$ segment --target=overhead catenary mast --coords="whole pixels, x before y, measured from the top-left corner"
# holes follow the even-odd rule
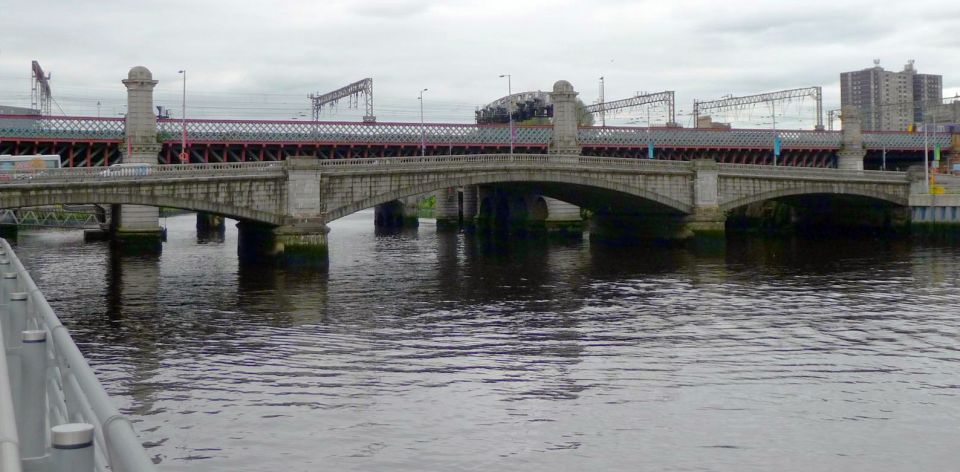
[[[331,104],[335,104],[340,100],[345,98],[349,100],[350,106],[355,107],[359,106],[360,97],[363,96],[365,105],[365,114],[363,118],[363,122],[376,122],[373,110],[373,87],[372,78],[366,78],[341,88],[324,94],[310,94],[308,98],[311,100],[313,121],[318,121],[323,107]]]
[[[31,108],[40,111],[41,115],[48,116],[51,114],[51,106],[52,98],[51,89],[49,84],[50,74],[45,74],[38,61],[34,60],[31,65],[32,70],[31,79]]]
[[[604,115],[608,111],[629,108],[634,108],[648,106],[662,103],[666,105],[668,117],[668,126],[675,126],[674,91],[664,91],[660,92],[647,94],[639,94],[633,97],[609,102],[602,102],[584,107],[584,112]]]
[[[794,99],[812,97],[816,103],[816,130],[823,130],[822,103],[822,91],[820,86],[784,90],[738,97],[730,97],[708,101],[701,101],[695,100],[693,106],[694,124],[698,127],[699,117],[701,112],[716,110],[734,110],[746,108],[757,103],[768,103],[772,105],[778,101],[786,101]]]

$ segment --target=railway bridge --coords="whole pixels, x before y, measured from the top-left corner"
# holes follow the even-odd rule
[[[157,83],[145,67],[134,67],[123,82],[128,92],[128,113],[123,131],[123,162],[142,166],[117,169],[86,165],[40,171],[16,171],[0,184],[0,209],[60,204],[114,204],[111,218],[113,237],[125,245],[152,251],[161,250],[158,207],[173,207],[239,219],[241,253],[274,256],[292,263],[327,261],[327,223],[355,211],[376,206],[378,219],[387,222],[403,217],[405,199],[429,193],[436,194],[438,225],[456,221],[513,225],[519,223],[545,226],[579,218],[579,206],[594,214],[592,234],[626,232],[633,236],[674,239],[724,231],[727,215],[738,208],[773,199],[790,199],[819,210],[843,206],[906,208],[919,183],[904,172],[864,171],[864,156],[878,141],[861,132],[855,111],[848,110],[842,134],[815,132],[781,136],[786,148],[816,145],[831,150],[830,168],[803,167],[797,159],[787,165],[734,164],[709,152],[668,159],[598,157],[591,138],[631,144],[649,138],[653,131],[577,128],[575,91],[567,81],[557,81],[550,96],[554,109],[553,126],[522,129],[518,141],[535,140],[541,148],[528,152],[487,154],[431,151],[433,155],[322,159],[311,153],[285,155],[264,161],[220,162],[164,165],[165,127],[153,115],[152,90]],[[665,129],[662,142],[709,138],[708,150],[761,147],[759,135]],[[344,128],[337,139],[411,139],[385,133],[391,128]],[[488,129],[468,126],[457,132],[469,143]],[[895,135],[905,150],[917,149],[913,135]],[[500,137],[497,145],[510,144]]]

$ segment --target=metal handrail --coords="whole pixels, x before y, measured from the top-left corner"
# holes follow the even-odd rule
[[[48,388],[48,405],[51,424],[58,422],[85,422],[95,426],[96,470],[119,472],[152,472],[156,470],[135,433],[129,420],[119,412],[67,331],[7,241],[0,238],[0,247],[4,250],[13,270],[18,274],[17,289],[28,294],[28,327],[47,331],[49,368],[55,388]]]
[[[6,347],[4,343],[4,332],[0,326],[0,471],[7,472],[21,472],[21,466],[17,428],[15,420],[15,414],[9,374],[7,364]]]

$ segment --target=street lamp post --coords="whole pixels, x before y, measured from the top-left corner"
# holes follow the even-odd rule
[[[512,79],[510,74],[503,74],[498,77],[502,78],[506,77],[508,80],[508,105],[507,103],[508,110],[508,117],[510,138],[509,142],[510,144],[509,153],[512,155],[514,152],[514,132],[512,115],[513,109],[512,84],[511,81]]]
[[[773,165],[776,166],[777,164],[778,151],[777,146],[776,120],[775,107],[775,101],[770,101],[772,113],[771,114],[772,122],[772,126],[774,145]]]
[[[181,120],[182,124],[182,134],[180,159],[181,163],[185,163],[189,160],[188,157],[186,145],[187,134],[186,119],[186,103],[185,99],[186,95],[186,70],[179,70],[179,73],[183,75],[182,104]]]
[[[924,130],[924,153],[925,185],[926,193],[929,194],[931,190],[930,185],[929,152],[928,135],[928,125],[924,119],[924,125],[923,123]]]
[[[420,105],[421,132],[421,156],[425,156],[425,129],[424,125],[423,102],[423,93],[429,89],[425,88],[420,91],[418,98]]]

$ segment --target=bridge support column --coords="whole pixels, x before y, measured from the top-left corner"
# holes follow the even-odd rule
[[[449,187],[435,192],[436,202],[434,211],[436,220],[436,225],[438,230],[445,230],[458,229],[460,222],[459,191],[454,187]]]
[[[409,197],[375,206],[375,226],[379,228],[415,228],[419,226],[419,199],[415,197]]]
[[[553,91],[549,94],[554,108],[553,123],[553,132],[548,150],[552,154],[569,154],[578,155],[582,152],[578,139],[578,119],[576,107],[577,103],[576,99],[577,93],[569,82],[565,80],[558,80],[553,87]]]
[[[712,159],[696,159],[691,162],[694,173],[694,208],[692,214],[685,217],[685,231],[694,237],[701,238],[706,237],[710,238],[717,237],[722,239],[725,235],[725,227],[726,217],[719,207],[719,164]]]
[[[216,233],[221,234],[225,232],[225,218],[221,215],[203,212],[198,212],[196,215],[196,227],[198,234],[205,234]]]
[[[130,70],[127,79],[122,81],[128,92],[128,108],[125,127],[125,142],[122,148],[124,155],[123,159],[125,163],[143,163],[156,166],[160,149],[156,135],[156,120],[153,107],[153,90],[158,81],[152,79],[152,73],[144,67],[138,66]],[[162,248],[163,231],[159,224],[159,209],[155,207],[135,205],[123,205],[117,214],[119,218],[114,227],[112,238],[123,253],[160,253]]]
[[[523,231],[530,230],[551,235],[581,237],[584,227],[584,222],[580,214],[580,207],[555,199],[536,194],[529,194],[524,197],[526,207],[521,214],[526,216],[525,220],[514,221],[514,226]],[[511,208],[512,212],[516,210]]]
[[[323,212],[320,164],[317,159],[310,157],[291,157],[286,160],[287,178],[287,189],[286,214],[282,225],[273,226],[249,222],[242,222],[238,224],[239,233],[238,252],[241,259],[252,260],[272,259],[282,265],[293,266],[309,266],[325,268],[328,264],[327,226]]]
[[[489,230],[493,228],[495,220],[495,193],[492,187],[488,186],[477,186],[477,210],[474,219],[475,227],[479,230]]]
[[[842,143],[837,155],[837,168],[844,170],[863,170],[863,160],[866,153],[863,142],[861,118],[857,107],[848,105],[842,108],[841,114],[842,124]]]
[[[478,212],[479,202],[479,187],[475,185],[471,185],[463,188],[462,213],[463,226],[467,229],[474,229],[476,226],[476,220]]]
[[[327,239],[329,228],[321,221],[305,221],[279,227],[244,221],[237,224],[239,232],[238,245],[238,254],[241,260],[248,262],[267,262],[272,261],[285,266],[326,268],[329,262]]]

